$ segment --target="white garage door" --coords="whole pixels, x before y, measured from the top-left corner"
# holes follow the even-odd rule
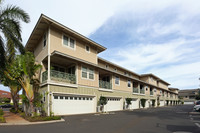
[[[192,105],[190,104],[194,104],[194,102],[185,101],[184,104],[188,105],[188,104]]]
[[[113,111],[122,110],[121,99],[119,98],[107,98],[107,104],[105,106],[105,111]]]
[[[160,106],[164,106],[164,101],[160,101]]]
[[[139,107],[139,100],[137,99],[132,99],[130,107],[130,109],[138,109]]]
[[[150,106],[150,100],[146,100],[145,107],[145,108],[149,108]]]
[[[90,113],[94,113],[95,111],[95,102],[94,97],[86,96],[78,96],[70,95],[66,96],[62,95],[57,95],[57,94],[53,96],[52,101],[52,111],[53,111],[55,115],[60,115],[77,114]]]

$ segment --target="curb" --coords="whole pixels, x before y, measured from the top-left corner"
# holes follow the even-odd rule
[[[63,122],[65,121],[62,117],[61,120],[45,121],[35,122],[21,123],[0,123],[0,126],[4,126],[15,125],[31,125],[44,124],[52,123]]]

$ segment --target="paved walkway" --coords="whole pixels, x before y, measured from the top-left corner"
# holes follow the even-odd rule
[[[27,123],[31,123],[30,122],[15,114],[8,111],[4,111],[4,115],[6,122],[6,123],[10,123],[15,124],[13,123],[18,124],[24,123],[23,124]]]

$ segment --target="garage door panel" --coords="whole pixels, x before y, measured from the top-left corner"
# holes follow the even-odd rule
[[[139,107],[139,100],[137,99],[132,99],[130,109],[138,109]]]
[[[71,96],[69,97],[65,97],[62,99],[61,100],[59,95],[58,98],[59,99],[53,99],[53,111],[55,115],[60,115],[75,114],[90,113],[94,113],[95,111],[94,105],[95,106],[94,102],[94,98],[82,97]]]
[[[160,106],[164,106],[164,101],[160,101]]]
[[[106,103],[105,110],[108,111],[113,111],[122,110],[121,107],[121,100],[118,98],[108,98],[107,105]]]

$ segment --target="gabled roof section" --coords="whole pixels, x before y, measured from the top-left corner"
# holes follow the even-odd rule
[[[67,27],[52,19],[48,17],[43,14],[41,14],[41,15],[31,34],[26,44],[25,48],[28,50],[32,51],[37,44],[37,43],[42,36],[46,29],[47,31],[48,27],[52,26],[57,28],[61,30],[62,31],[75,36],[76,37],[82,40],[83,41],[87,42],[87,43],[96,47],[97,47],[98,54],[99,53],[107,49],[103,46],[86,37],[79,33]]]
[[[180,90],[177,88],[169,87],[170,90]]]
[[[140,75],[132,71],[118,65],[109,61],[104,59],[100,57],[98,57],[98,60],[100,60],[112,65],[117,67],[121,69],[131,73],[140,77]]]
[[[169,85],[171,85],[169,83],[161,79],[155,75],[151,73],[147,74],[141,74],[141,77],[151,76],[155,78],[159,81],[161,81],[166,84]]]

